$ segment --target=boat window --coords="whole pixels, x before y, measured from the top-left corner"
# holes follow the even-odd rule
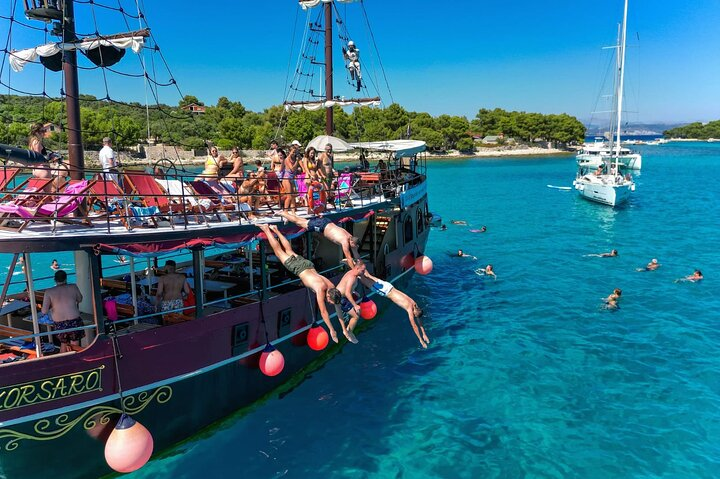
[[[417,211],[416,219],[417,229],[417,236],[418,236],[424,231],[425,227],[425,222],[423,218],[423,212],[422,208],[418,208]]]
[[[413,227],[413,223],[411,215],[408,215],[405,220],[404,225],[404,240],[405,244],[412,242],[414,237],[413,232],[414,234]]]

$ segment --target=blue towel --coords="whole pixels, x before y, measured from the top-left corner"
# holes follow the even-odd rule
[[[157,206],[146,207],[142,207],[132,206],[131,205],[130,210],[133,216],[140,218],[149,217],[160,214],[160,211]]]
[[[49,313],[46,314],[41,314],[38,318],[38,323],[41,324],[54,324],[54,323]]]

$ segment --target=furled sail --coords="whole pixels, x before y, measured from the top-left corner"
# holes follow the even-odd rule
[[[110,66],[121,59],[125,50],[129,49],[138,54],[144,46],[145,38],[150,35],[148,30],[126,34],[116,35],[110,37],[94,38],[89,38],[72,42],[51,43],[32,48],[11,52],[9,56],[10,64],[14,71],[18,72],[22,71],[27,63],[36,61],[38,57],[42,58],[54,57],[64,51],[80,50],[86,53],[92,61],[100,66]],[[56,70],[51,66],[58,62],[48,61],[42,63],[52,70]]]
[[[378,106],[381,104],[381,100],[378,96],[373,98],[351,99],[341,99],[326,101],[307,101],[287,102],[283,103],[286,110],[300,110],[304,109],[312,111],[339,106],[343,107],[348,106]]]
[[[322,3],[331,3],[334,1],[340,3],[350,3],[355,2],[360,0],[299,0],[300,6],[304,9],[312,8]]]

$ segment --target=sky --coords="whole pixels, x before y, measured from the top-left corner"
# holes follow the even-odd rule
[[[598,104],[611,53],[601,48],[615,43],[623,6],[622,0],[458,0],[441,2],[428,0],[364,0],[364,4],[391,92],[384,87],[379,90],[386,105],[393,100],[409,110],[474,117],[481,107],[549,113],[568,113],[586,121],[608,105]],[[146,0],[143,7],[150,27],[183,94],[191,94],[212,105],[223,95],[257,112],[283,101],[289,62],[294,66],[306,16],[293,0],[215,2]],[[627,118],[634,123],[709,121],[720,117],[720,0],[631,0],[628,23]],[[380,80],[383,74],[359,3],[337,6],[351,35],[362,52],[364,73]],[[108,80],[112,97],[127,101],[145,102],[145,88],[124,78]],[[81,91],[102,96],[105,82],[96,72],[81,72]],[[15,24],[10,46],[20,49],[31,45],[38,34]],[[44,89],[29,67],[26,73],[10,75],[11,84],[36,91]],[[97,8],[96,17],[106,16],[101,31],[110,34],[124,29],[116,12]],[[88,4],[78,4],[78,32],[92,32],[94,28]],[[51,93],[59,91],[58,74],[50,74],[45,89]],[[176,104],[178,92],[162,90],[160,101]],[[352,95],[343,79],[339,79],[336,94]],[[9,33],[6,20],[0,27],[0,44],[4,44]],[[8,5],[21,0],[2,0],[0,15],[8,15]],[[138,71],[138,60],[117,69]],[[128,11],[134,10],[135,1],[121,0]],[[114,6],[119,0],[98,0]],[[7,65],[0,78],[7,81]]]

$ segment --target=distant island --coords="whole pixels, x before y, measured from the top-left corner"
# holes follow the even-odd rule
[[[206,105],[193,95],[186,96],[176,105],[152,105],[148,107],[139,103],[123,103],[81,94],[81,116],[84,142],[87,150],[99,149],[103,137],[110,136],[118,148],[135,147],[139,144],[161,144],[181,147],[187,150],[203,148],[211,143],[223,150],[236,146],[242,149],[263,150],[275,136],[288,143],[296,139],[305,144],[314,137],[324,134],[324,111],[286,112],[280,104],[258,112],[249,111],[240,103],[221,97],[214,106]],[[391,139],[410,138],[425,141],[432,152],[458,151],[470,154],[496,147],[520,150],[535,146],[556,147],[582,143],[586,133],[585,126],[575,117],[565,114],[547,114],[507,111],[500,109],[480,109],[474,119],[470,120],[463,116],[441,115],[435,117],[427,113],[408,111],[397,103],[382,109],[358,107],[349,113],[339,108],[335,110],[336,135],[351,141],[375,141]],[[46,147],[62,150],[66,142],[65,104],[59,99],[14,95],[0,95],[0,143],[22,146],[26,144],[30,126],[34,123],[43,123],[47,128]]]
[[[716,120],[704,124],[700,122],[696,122],[663,131],[663,135],[667,138],[686,139],[697,139],[701,140],[716,139],[720,139],[720,120]]]

